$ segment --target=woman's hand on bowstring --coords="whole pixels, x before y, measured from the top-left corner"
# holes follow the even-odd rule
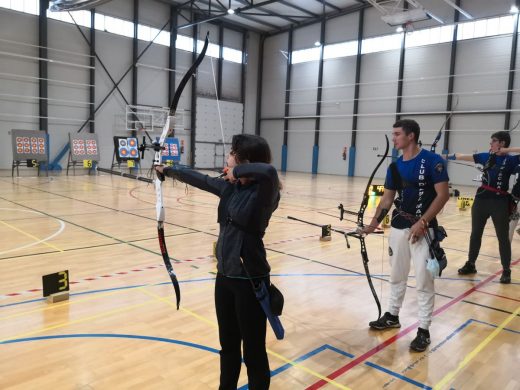
[[[237,180],[233,173],[234,169],[229,167],[224,167],[223,169],[223,173],[219,176],[221,177],[225,180],[230,182],[231,183],[235,183]]]

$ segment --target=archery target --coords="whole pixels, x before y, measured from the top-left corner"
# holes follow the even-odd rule
[[[138,139],[134,137],[119,137],[115,136],[114,138],[114,142],[117,151],[116,156],[118,160],[139,160]],[[96,151],[97,153],[97,147],[96,143],[87,144],[87,152],[93,153]]]
[[[13,160],[18,161],[32,159],[40,161],[47,161],[46,156],[47,152],[48,136],[47,134],[41,131],[33,130],[28,130],[12,129],[12,140]]]
[[[73,140],[72,141],[72,153],[77,156],[80,155],[85,155],[85,147],[84,140],[80,139],[75,139]]]
[[[165,139],[165,148],[162,152],[163,160],[166,161],[180,161],[180,147],[178,138],[170,137]]]
[[[97,145],[97,135],[94,133],[87,133],[81,134],[73,133],[69,133],[70,147],[71,152],[70,154],[72,161],[84,163],[85,160],[95,161],[99,161],[99,151]],[[119,147],[118,142],[115,146]]]

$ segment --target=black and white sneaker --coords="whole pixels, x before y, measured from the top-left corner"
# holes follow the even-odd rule
[[[416,338],[412,341],[410,345],[410,349],[417,352],[421,352],[425,351],[429,344],[431,343],[429,331],[421,328],[418,328],[418,330]]]
[[[399,328],[402,326],[399,322],[399,317],[393,315],[388,312],[385,312],[383,316],[378,319],[379,320],[369,322],[369,326],[374,329],[378,330],[382,330],[390,328]]]

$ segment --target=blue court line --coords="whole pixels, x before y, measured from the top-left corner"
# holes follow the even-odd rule
[[[199,344],[178,340],[159,337],[138,335],[126,334],[66,334],[62,335],[54,335],[25,338],[9,340],[0,342],[0,344],[8,344],[32,341],[38,341],[52,339],[79,338],[120,338],[139,339],[151,341],[155,341],[174,344],[185,346],[206,351],[213,353],[218,354],[219,350]]]
[[[312,357],[326,350],[330,350],[344,356],[354,359],[355,355],[349,353],[327,344],[326,344],[309,352],[294,360],[297,364]],[[373,363],[369,362],[365,362],[364,364],[371,367],[414,385],[420,388],[425,389],[431,390],[432,388],[414,380],[405,376]],[[283,365],[277,369],[271,371],[271,378],[280,373],[292,367],[288,362],[287,364]],[[238,388],[238,390],[243,390],[248,389],[248,385],[246,384]]]
[[[144,284],[128,286],[112,288],[92,290],[74,293],[70,293],[70,296],[78,296],[90,294],[100,293],[121,290],[132,289],[149,286],[149,287],[156,286],[171,284],[171,281],[167,282],[162,282],[154,284]],[[30,300],[18,302],[8,304],[0,305],[0,309],[6,307],[13,306],[30,303],[42,301],[46,300],[46,298],[38,298]],[[211,278],[191,279],[192,280],[179,281],[180,284],[191,283],[196,282],[207,281],[211,281],[216,278],[212,277]]]
[[[79,338],[122,338],[137,339],[175,344],[210,352],[215,354],[219,354],[219,350],[199,344],[178,340],[166,338],[151,336],[124,334],[67,334],[63,335],[53,335],[16,339],[0,342],[0,344],[10,344],[23,342],[47,340],[52,339]],[[371,362],[364,362],[365,365],[386,373],[394,377],[424,389],[432,389],[431,387],[416,381],[403,375]],[[304,361],[322,352],[327,349],[352,359],[356,356],[327,344],[322,346],[311,351],[295,360],[296,363]],[[449,340],[459,333],[473,322],[482,324],[496,328],[497,325],[474,319],[469,319],[428,352],[430,354],[437,350]],[[292,367],[292,364],[285,364],[278,368],[271,371],[271,378]],[[407,367],[404,372],[413,368],[417,362],[422,361],[422,358]],[[507,328],[502,329],[520,335],[520,331]],[[240,387],[239,390],[248,389],[247,384]]]

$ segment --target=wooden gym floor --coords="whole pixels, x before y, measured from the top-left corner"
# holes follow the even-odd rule
[[[213,299],[215,263],[211,250],[217,234],[216,213],[217,198],[179,183],[165,185],[167,245],[181,284],[182,299],[180,311],[176,311],[173,290],[163,265],[156,236],[154,187],[122,177],[101,176],[0,178],[0,389],[205,389],[218,387],[219,368],[218,341]],[[465,262],[470,232],[470,210],[459,210],[453,197],[439,218],[450,236],[443,242],[450,263],[437,284],[431,347],[424,353],[410,353],[409,344],[416,332],[417,309],[414,279],[412,275],[401,316],[402,328],[379,332],[369,331],[368,322],[377,318],[377,310],[363,271],[358,241],[352,238],[349,250],[342,235],[334,234],[330,242],[318,240],[322,229],[286,219],[288,215],[350,231],[355,225],[324,214],[336,215],[339,202],[357,212],[367,179],[292,173],[282,176],[284,186],[281,203],[264,238],[272,271],[272,280],[284,292],[286,302],[282,319],[287,337],[278,342],[268,327],[268,341],[273,389],[337,388],[374,389],[452,388],[457,389],[520,389],[520,329],[520,237],[513,238],[513,284],[499,285],[500,267],[497,242],[491,222],[487,225],[477,268],[479,273],[471,277],[459,277],[456,270]],[[384,236],[371,235],[366,240],[374,284],[385,311],[389,293],[387,231]],[[70,300],[51,304],[42,298],[40,276],[67,269],[70,273]],[[457,187],[463,195],[474,196],[475,188]],[[364,221],[373,214],[376,198],[372,198]],[[239,384],[242,388],[248,382],[243,368]]]

